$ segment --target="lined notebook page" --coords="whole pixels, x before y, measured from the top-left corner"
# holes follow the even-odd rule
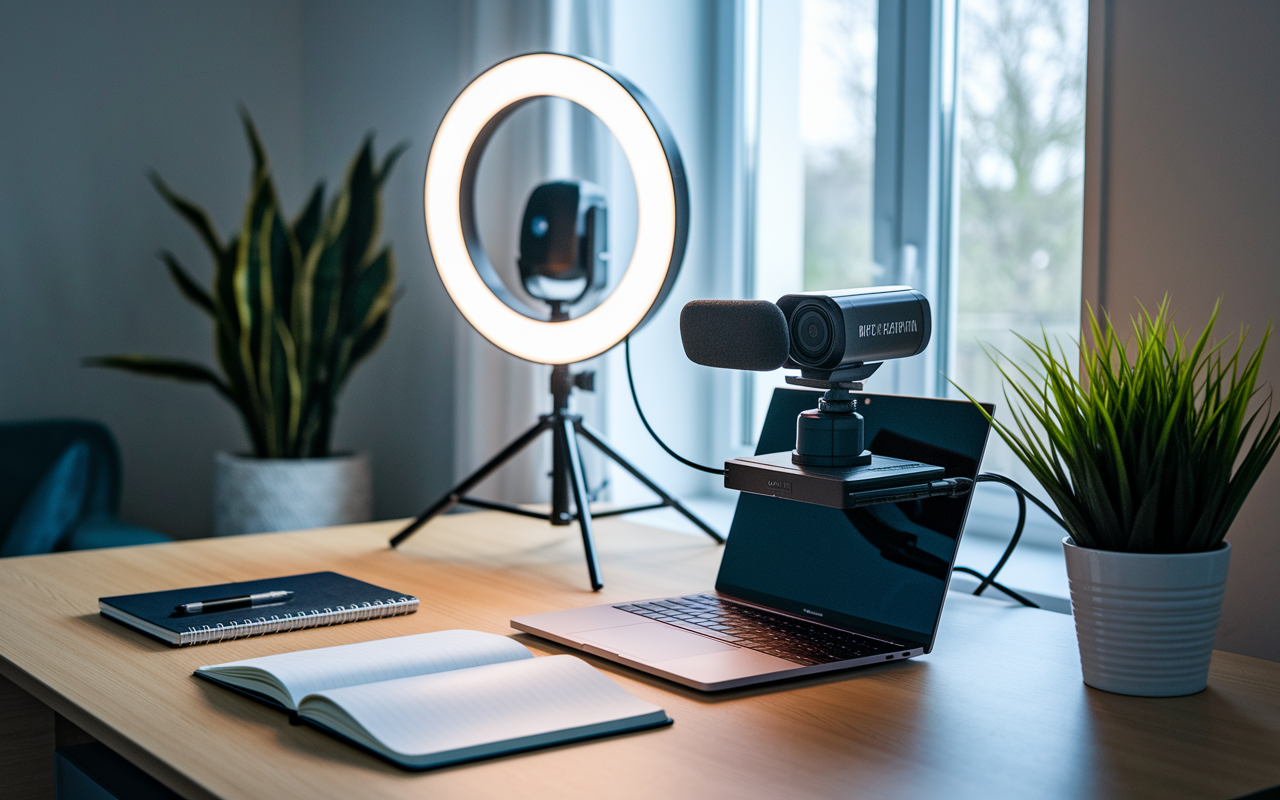
[[[470,757],[578,737],[556,734],[578,730],[581,734],[605,732],[612,722],[618,731],[629,727],[615,723],[647,716],[653,725],[667,720],[661,708],[635,698],[585,662],[569,655],[557,655],[325,691],[303,699],[299,713],[379,749],[376,744],[414,764],[431,763],[431,759],[414,758],[450,752]],[[359,735],[344,716],[358,724],[368,735]]]
[[[237,676],[249,676],[258,671],[273,675],[288,692],[293,706],[308,694],[324,690],[468,668],[483,665],[533,658],[529,650],[509,637],[467,630],[453,630],[414,635],[294,652],[201,667],[197,670],[234,683]]]

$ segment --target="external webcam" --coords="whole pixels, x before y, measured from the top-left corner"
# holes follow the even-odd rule
[[[907,286],[891,286],[784,295],[776,304],[765,301],[699,300],[685,304],[680,321],[682,342],[689,360],[710,367],[762,371],[785,367],[800,370],[800,376],[787,376],[787,383],[826,390],[815,409],[802,412],[798,418],[795,450],[728,460],[725,465],[725,488],[842,508],[941,496],[960,496],[968,492],[973,482],[964,478],[946,478],[942,467],[876,455],[864,447],[864,421],[853,395],[886,359],[915,356],[927,347],[931,333],[931,311],[926,297]]]
[[[862,380],[866,377],[843,377],[863,372],[865,364],[915,355],[923,351],[930,341],[931,319],[929,303],[920,292],[905,287],[877,287],[866,289],[854,289],[784,295],[777,303],[787,320],[789,332],[789,357],[784,366],[799,369],[813,377],[825,372],[824,380]]]
[[[884,360],[908,357],[924,351],[931,338],[931,316],[929,303],[921,293],[904,285],[784,295],[776,304],[767,301],[693,300],[682,309],[680,323],[682,340],[688,359],[704,366],[741,370],[770,371],[782,367],[800,369],[803,378],[827,382],[864,381]]]

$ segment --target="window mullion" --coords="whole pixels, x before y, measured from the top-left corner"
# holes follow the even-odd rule
[[[950,124],[944,112],[944,97],[950,102],[952,86],[944,86],[949,59],[954,59],[954,41],[944,40],[944,33],[954,39],[954,25],[948,25],[943,6],[956,0],[879,0],[873,231],[873,256],[882,269],[880,284],[909,284],[929,297],[933,310],[934,344],[917,358],[886,364],[876,378],[877,384],[904,394],[931,395],[941,394],[939,371],[946,361],[951,285],[948,265],[943,264],[951,249],[943,239],[950,236]]]

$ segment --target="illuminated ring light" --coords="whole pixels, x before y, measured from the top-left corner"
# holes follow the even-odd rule
[[[653,103],[634,85],[605,65],[586,58],[536,52],[503,61],[475,78],[455,100],[438,128],[429,156],[424,189],[425,222],[432,255],[444,286],[458,309],[479,333],[506,352],[531,362],[568,365],[606,352],[648,321],[658,311],[678,275],[688,235],[688,190],[682,162],[674,138]],[[627,158],[635,183],[638,209],[637,236],[631,260],[618,286],[600,305],[577,319],[551,322],[542,319],[507,288],[485,254],[475,222],[475,182],[482,153],[497,127],[520,106],[540,96],[568,99],[591,112],[609,128]]]

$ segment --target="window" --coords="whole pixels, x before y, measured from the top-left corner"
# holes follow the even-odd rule
[[[695,296],[776,298],[796,291],[904,283],[920,289],[933,301],[934,341],[921,357],[886,363],[867,386],[874,391],[959,397],[946,378],[1003,407],[998,375],[978,345],[984,341],[1017,358],[1016,333],[1071,336],[1079,324],[1085,0],[746,0],[721,5],[672,4],[691,19],[660,30],[702,31],[680,40],[695,57],[675,71],[672,83],[691,98],[683,117],[701,120],[681,134],[688,167],[705,188],[698,231],[712,243],[701,256],[687,256],[685,270],[705,269]],[[664,417],[662,396],[646,395],[646,410],[664,436],[688,456],[706,452],[707,463],[751,451],[774,387],[785,383],[777,373],[695,375],[708,386],[696,402],[708,415],[695,419],[682,399]],[[652,57],[652,30],[641,25],[649,4],[617,3],[615,21],[614,50]],[[986,515],[992,535],[1008,536],[1014,505],[1007,491],[993,486],[976,505],[971,520]],[[651,464],[639,458],[670,489],[686,495],[717,491],[658,453]],[[618,353],[609,371],[610,415],[618,420],[633,414]],[[617,63],[662,99],[664,114],[681,115],[677,91],[662,94],[652,75],[622,58]],[[1032,485],[1006,449],[993,439],[986,466]],[[622,445],[628,453],[657,450],[640,434]],[[626,476],[616,476],[614,500],[626,497]],[[1046,525],[1041,542],[1061,536]],[[678,352],[673,338],[662,353]]]
[[[757,51],[759,112],[745,124],[757,126],[754,261],[748,260],[753,296],[771,300],[786,292],[906,282],[927,293],[935,309],[934,340],[919,364],[887,363],[867,387],[879,391],[961,397],[948,380],[997,405],[999,418],[1009,421],[999,374],[982,347],[1022,359],[1026,352],[1017,336],[1058,338],[1070,352],[1079,329],[1083,157],[1086,0],[805,0],[796,4],[759,0],[757,44]],[[770,375],[746,379],[744,440],[759,427],[769,395],[782,376]],[[987,514],[991,531],[1005,533],[1014,504],[1007,490],[985,487],[974,516]],[[1006,447],[993,437],[984,467],[1036,486]],[[788,164],[797,166],[791,187],[778,173]],[[1038,538],[1046,543],[1062,535],[1045,525]],[[803,207],[792,225],[791,197]]]
[[[1074,358],[1079,329],[1083,210],[1084,104],[1086,0],[960,0],[960,22],[957,184],[957,307],[951,377],[973,395],[998,403],[997,417],[1011,422],[998,373],[982,346],[1024,362],[1030,353],[1017,336],[1038,339],[1044,334],[1061,342],[1068,358]],[[983,467],[1010,476],[1031,490],[1038,486],[1002,441],[992,438]],[[988,501],[974,509],[1014,511],[1009,491],[983,487]],[[1028,540],[1054,544],[1063,534],[1047,522],[1028,531]]]
[[[762,0],[759,5],[759,115],[753,122],[759,127],[753,209],[755,260],[748,263],[752,296],[772,300],[788,292],[888,284],[910,284],[935,301],[934,344],[915,360],[886,362],[871,385],[877,391],[930,395],[939,393],[939,373],[944,371],[950,318],[945,249],[948,214],[952,71],[942,67],[954,62],[954,2],[887,0],[805,0],[799,4]],[[772,389],[783,377],[771,375],[747,379],[744,440],[759,427]]]

